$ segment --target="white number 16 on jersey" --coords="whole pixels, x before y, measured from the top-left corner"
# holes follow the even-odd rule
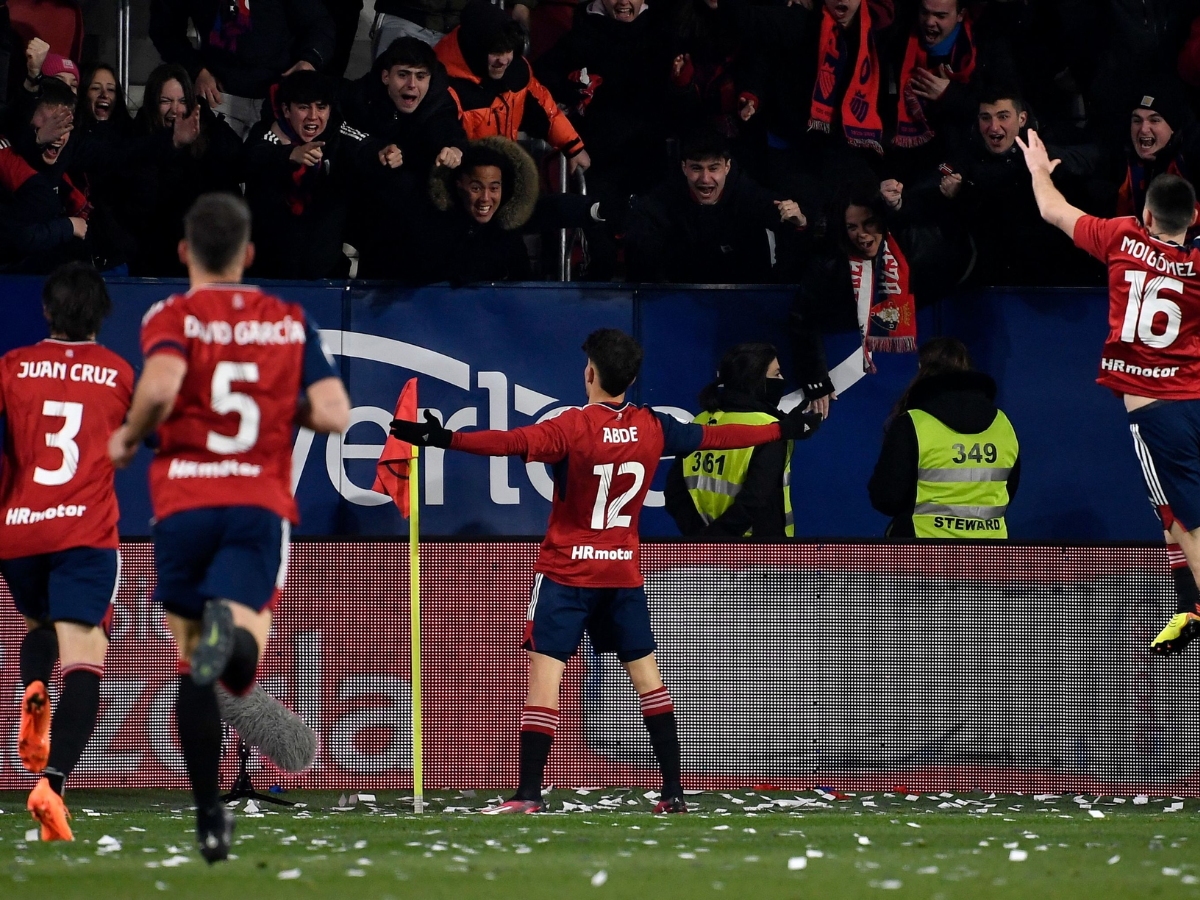
[[[1148,272],[1129,270],[1124,274],[1129,286],[1129,296],[1121,336],[1123,342],[1132,343],[1139,341],[1150,347],[1159,349],[1167,347],[1175,341],[1179,334],[1182,317],[1181,309],[1178,303],[1160,296],[1160,292],[1167,291],[1182,296],[1184,284],[1176,279],[1158,275],[1147,280]],[[1152,328],[1156,315],[1161,313],[1167,317],[1166,329],[1161,333],[1155,333]]]

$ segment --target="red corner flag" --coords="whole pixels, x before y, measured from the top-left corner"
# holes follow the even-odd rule
[[[371,490],[391,496],[403,517],[408,518],[410,511],[408,481],[412,458],[412,445],[389,435],[377,464],[377,475]],[[394,417],[413,421],[417,420],[417,379],[412,377],[404,386],[396,405]]]

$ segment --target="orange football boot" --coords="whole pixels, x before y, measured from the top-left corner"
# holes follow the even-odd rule
[[[51,787],[47,778],[42,777],[38,782],[28,798],[27,807],[32,815],[41,825],[41,838],[42,842],[55,841],[71,841],[75,840],[67,820],[71,817],[63,799]]]
[[[41,772],[48,763],[51,714],[49,697],[44,683],[40,680],[32,682],[27,688],[22,701],[18,746],[18,754],[26,769],[36,774]]]

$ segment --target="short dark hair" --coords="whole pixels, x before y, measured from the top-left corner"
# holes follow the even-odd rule
[[[111,312],[112,304],[102,276],[92,265],[81,262],[70,262],[58,268],[47,279],[42,290],[42,302],[52,335],[61,335],[70,340],[86,340],[97,334],[105,317]]]
[[[336,99],[336,87],[332,80],[318,72],[310,70],[298,70],[280,80],[278,98],[280,103],[288,105],[322,103],[333,105]]]
[[[487,53],[501,55],[510,51],[517,57],[523,56],[526,39],[524,28],[519,22],[513,20],[504,23],[486,50]]]
[[[395,39],[380,56],[376,63],[376,71],[387,72],[396,66],[403,65],[424,68],[433,74],[440,65],[432,47],[424,41],[409,35]]]
[[[1002,85],[993,85],[984,89],[979,98],[979,105],[994,105],[1004,100],[1009,100],[1018,114],[1028,111],[1028,107],[1019,88],[1014,86],[1000,84]]]
[[[731,149],[729,140],[723,134],[711,129],[705,129],[690,133],[680,143],[680,161],[691,160],[699,161],[719,159],[724,160],[731,159]]]
[[[597,372],[601,386],[606,393],[614,397],[623,394],[638,375],[644,354],[639,344],[630,336],[618,329],[607,328],[593,331],[581,346]]]
[[[230,193],[216,192],[203,195],[197,199],[185,217],[184,224],[189,253],[204,270],[213,273],[222,272],[233,263],[250,238],[251,214],[248,206],[242,198]]]
[[[56,78],[46,78],[41,81],[39,96],[36,101],[35,107],[53,107],[64,106],[74,109],[77,103],[77,98],[75,92],[63,82]]]
[[[1191,225],[1196,206],[1196,193],[1191,183],[1183,177],[1171,174],[1162,174],[1152,180],[1146,193],[1146,205],[1164,232],[1170,234],[1178,234],[1186,231]]]

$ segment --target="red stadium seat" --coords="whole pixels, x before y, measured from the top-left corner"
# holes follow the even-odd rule
[[[49,42],[52,52],[63,55],[79,64],[83,42],[83,18],[81,8],[76,0],[8,0],[12,31],[19,37],[19,45],[13,47],[13,54],[23,60],[25,46],[35,36]]]

